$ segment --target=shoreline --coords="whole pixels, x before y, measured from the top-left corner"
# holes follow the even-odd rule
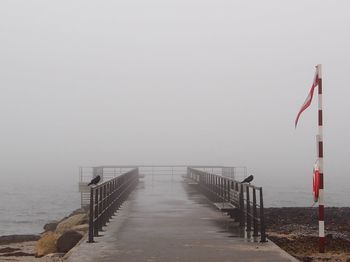
[[[265,214],[266,231],[269,239],[288,253],[302,261],[350,261],[350,207],[325,207],[326,245],[326,253],[322,254],[318,253],[318,207],[270,207],[264,208]],[[59,223],[77,214],[86,214],[86,210],[78,208],[69,215],[53,223],[49,222],[43,226],[43,232],[39,234],[17,235],[10,235],[0,236],[0,261],[26,261],[30,262],[35,261],[44,261],[53,262],[63,261],[63,253],[59,254],[40,257],[35,257],[35,248],[41,236],[47,232],[54,231]]]
[[[18,234],[4,235],[0,236],[0,261],[15,261],[22,262],[26,261],[31,262],[37,261],[54,262],[60,262],[64,260],[63,256],[83,238],[84,238],[87,232],[87,210],[83,208],[76,209],[68,215],[58,220],[48,221],[43,227],[43,232],[36,234]],[[72,243],[71,237],[78,239]],[[68,250],[67,249],[67,244],[69,245]],[[65,250],[59,250],[63,248]],[[45,251],[46,248],[49,251]]]
[[[325,207],[325,214],[326,248],[326,253],[320,254],[318,251],[318,207],[285,207],[283,208],[265,208],[265,218],[268,237],[272,241],[287,252],[301,261],[350,261],[350,207]]]

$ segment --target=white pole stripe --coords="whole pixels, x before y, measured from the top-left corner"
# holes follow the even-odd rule
[[[324,231],[325,227],[324,221],[319,221],[319,237],[325,237],[325,229]]]
[[[323,136],[323,130],[322,126],[318,126],[318,128],[319,140],[317,141],[323,141],[321,139]]]
[[[318,163],[319,172],[323,174],[323,158],[319,158]]]
[[[319,155],[319,147],[320,135],[318,135],[320,134],[316,135],[316,146],[317,158]],[[319,170],[319,162],[318,164],[319,160],[316,161],[316,162],[318,170]]]
[[[317,65],[318,74],[318,78],[322,79],[322,65],[320,64]]]
[[[322,110],[323,101],[322,100],[322,94],[319,94],[318,97],[318,109],[321,110]]]
[[[325,204],[324,201],[324,189],[319,189],[319,193],[318,198],[319,205],[324,205]]]

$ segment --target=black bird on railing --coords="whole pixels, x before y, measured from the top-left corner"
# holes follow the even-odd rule
[[[241,183],[249,183],[250,185],[250,181],[251,183],[254,178],[254,177],[255,176],[251,175],[249,176],[242,181]]]
[[[94,185],[98,184],[101,178],[100,175],[97,175],[96,177],[92,179],[88,185],[88,186],[93,185]]]

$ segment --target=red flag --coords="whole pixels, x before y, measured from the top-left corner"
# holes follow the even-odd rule
[[[307,109],[310,105],[312,101],[314,90],[316,86],[318,86],[319,81],[318,72],[318,68],[316,68],[316,71],[313,83],[308,95],[300,110],[297,115],[295,122],[295,127],[296,129],[299,118],[303,111]]]

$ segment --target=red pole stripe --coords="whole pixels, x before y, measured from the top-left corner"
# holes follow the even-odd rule
[[[325,251],[325,238],[323,237],[319,237],[319,251],[320,253],[324,253]]]
[[[323,158],[323,141],[319,141],[318,150],[319,148],[319,158]]]
[[[318,125],[321,126],[323,125],[323,123],[322,110],[319,110],[318,113]]]
[[[323,178],[323,173],[319,173],[319,189],[324,189],[324,178],[323,180],[324,176]]]

